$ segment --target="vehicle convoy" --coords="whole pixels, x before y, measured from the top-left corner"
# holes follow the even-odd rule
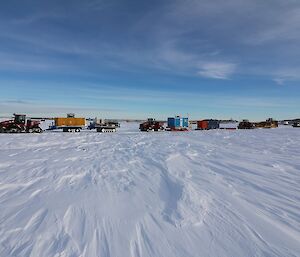
[[[148,131],[146,132],[153,131],[163,131],[164,129],[163,122],[159,122],[152,118],[147,118],[149,119],[145,122],[141,123],[139,127],[140,131]]]
[[[203,120],[197,121],[197,126],[196,130],[203,130],[218,129],[219,127],[219,121],[217,120],[209,119],[205,119],[207,120]]]
[[[38,121],[34,121],[30,119],[26,119],[26,115],[22,114],[14,114],[14,119],[1,122],[0,123],[0,133],[42,133],[43,131],[40,127],[40,122]]]
[[[239,123],[238,128],[239,129],[254,129],[255,127],[253,123],[251,122],[248,121],[250,120],[243,120],[243,121]]]
[[[52,126],[49,128],[50,130],[57,129],[62,129],[64,133],[65,132],[80,132],[85,126],[86,122],[85,118],[77,118],[76,119],[75,114],[67,114],[67,117],[60,117],[54,118],[54,126]]]
[[[189,123],[188,118],[177,116],[169,118],[168,119],[168,125],[166,129],[166,130],[173,131],[188,131],[189,127]]]
[[[95,118],[92,123],[87,127],[90,129],[96,129],[97,132],[103,132],[101,133],[110,132],[116,132],[117,128],[121,127],[120,126],[120,124],[116,121],[115,120],[99,119]]]
[[[254,124],[256,128],[277,128],[278,126],[278,122],[274,120],[271,118],[267,119],[266,121],[262,122],[258,122]]]

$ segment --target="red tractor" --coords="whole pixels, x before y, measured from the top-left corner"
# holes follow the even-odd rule
[[[0,123],[0,133],[42,133],[43,130],[40,127],[40,122],[29,119],[26,120],[26,115],[20,114],[14,114],[14,120],[9,120],[1,122]]]
[[[144,122],[145,123],[140,124],[140,130],[143,131],[148,131],[146,132],[153,131],[160,131],[164,130],[163,123],[161,122],[155,121],[155,119],[149,118],[148,121]]]

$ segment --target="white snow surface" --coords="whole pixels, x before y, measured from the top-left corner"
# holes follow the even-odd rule
[[[79,133],[46,132],[42,134],[0,134],[0,257],[21,256],[56,257],[60,256],[113,257],[175,257],[209,257],[300,256],[300,129],[292,128],[245,130],[232,131],[218,130],[207,131],[143,133],[138,131],[138,124],[126,124],[116,133],[103,134],[90,131],[83,131]]]

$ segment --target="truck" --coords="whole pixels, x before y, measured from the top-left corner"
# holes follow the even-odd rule
[[[83,129],[85,128],[86,123],[86,119],[84,118],[77,118],[76,119],[75,114],[67,114],[67,117],[58,117],[54,118],[54,126],[52,126],[48,129],[62,129],[64,133],[65,132],[79,132]]]
[[[43,131],[40,127],[40,123],[39,121],[35,121],[31,119],[26,119],[26,115],[24,114],[12,114],[14,115],[14,119],[0,122],[0,133],[42,133]]]
[[[171,131],[188,131],[189,127],[189,123],[188,118],[179,116],[174,116],[176,117],[169,117],[168,120],[168,125],[166,129],[166,130]]]
[[[148,131],[146,132],[153,131],[163,131],[164,129],[163,122],[159,122],[152,118],[148,118],[146,122],[141,123],[139,127],[140,131]]]

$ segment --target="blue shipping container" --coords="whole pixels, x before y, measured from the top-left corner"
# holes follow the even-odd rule
[[[182,124],[183,122],[182,127],[188,128],[189,126],[188,118],[182,118]]]
[[[188,122],[188,118],[174,117],[176,118],[168,118],[168,127],[173,128],[188,128],[189,124]]]

